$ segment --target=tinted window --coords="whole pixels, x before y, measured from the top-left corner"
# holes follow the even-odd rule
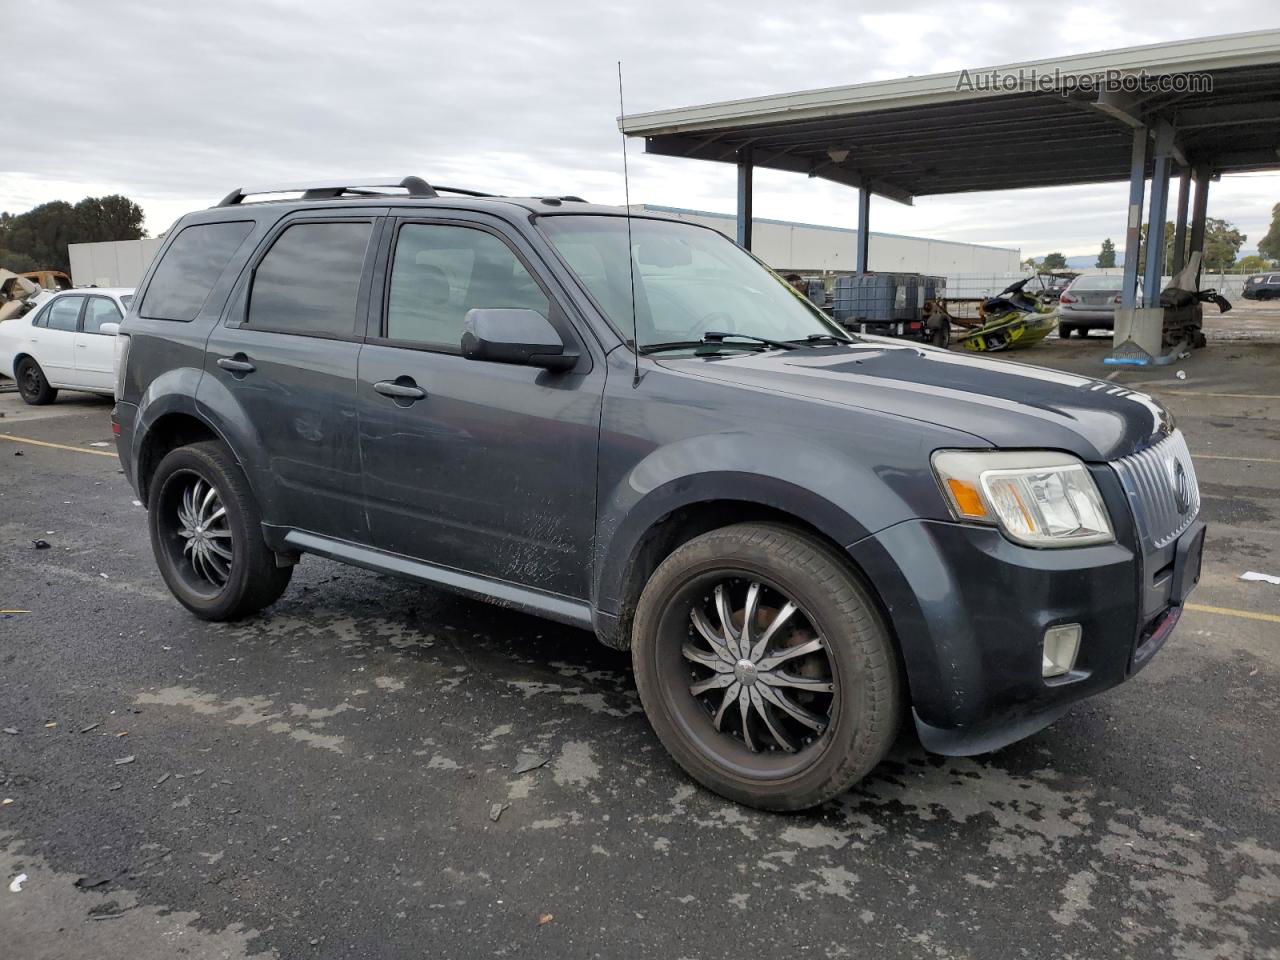
[[[549,300],[508,246],[497,237],[479,230],[452,226],[408,224],[401,228],[395,249],[387,316],[387,338],[459,349],[466,312],[474,308],[527,308],[549,315]]]
[[[304,223],[290,226],[277,239],[256,270],[250,297],[247,325],[281,332],[328,336],[353,336],[357,295],[372,225],[368,223]]]
[[[79,312],[84,299],[80,296],[67,296],[58,298],[49,304],[46,325],[50,329],[69,331],[77,330]]]
[[[230,222],[189,226],[182,230],[166,251],[150,282],[139,312],[142,317],[183,321],[190,321],[198,315],[214,284],[237,248],[251,230],[253,223],[249,221]]]
[[[96,334],[100,332],[100,328],[103,323],[121,323],[122,316],[114,301],[101,297],[90,297],[86,308],[83,326],[83,332]]]

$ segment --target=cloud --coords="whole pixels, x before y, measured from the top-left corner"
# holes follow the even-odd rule
[[[824,0],[786,8],[775,3],[671,0],[596,4],[380,0],[363,4],[282,0],[161,5],[137,0],[63,0],[42,5],[41,19],[67,28],[5,54],[7,103],[39,105],[41,118],[17,135],[9,133],[0,160],[0,209],[21,210],[50,199],[120,191],[142,203],[154,234],[186,210],[208,205],[236,185],[358,175],[416,173],[440,182],[498,192],[579,194],[604,202],[622,202],[615,61],[624,60],[628,111],[640,111],[1203,35],[1204,7],[1185,0],[1166,2],[1156,23],[1142,4],[983,3],[962,13],[953,3],[904,1],[856,6]],[[924,198],[913,209],[876,199],[872,229],[1022,247],[1027,253],[1095,251],[1103,236],[1123,235],[1125,188],[1117,185]],[[632,141],[632,201],[731,211],[735,192],[732,167],[644,155]],[[757,175],[757,215],[855,226],[856,199],[848,189],[767,170]],[[1232,219],[1256,241],[1280,195],[1280,175],[1226,180],[1211,191],[1211,214]],[[1232,1],[1216,5],[1214,22],[1280,26],[1280,12]]]

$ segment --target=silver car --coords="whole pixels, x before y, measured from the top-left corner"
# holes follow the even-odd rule
[[[1060,296],[1059,336],[1065,338],[1078,331],[1083,337],[1092,329],[1114,330],[1114,310],[1120,303],[1122,279],[1120,275],[1095,275],[1078,276]],[[1141,283],[1137,294],[1141,297]]]

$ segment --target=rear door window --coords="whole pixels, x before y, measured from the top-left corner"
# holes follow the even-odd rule
[[[139,311],[142,317],[189,322],[198,315],[214,285],[234,253],[253,227],[253,221],[232,221],[217,223],[192,225],[183,229],[169,246],[151,279]]]
[[[334,338],[349,338],[355,335],[356,309],[360,283],[373,225],[369,222],[305,222],[292,224],[280,234],[254,272],[246,324],[251,329]]]
[[[85,298],[81,296],[65,296],[57,299],[50,304],[48,308],[46,325],[49,329],[73,332],[77,330],[80,311]]]

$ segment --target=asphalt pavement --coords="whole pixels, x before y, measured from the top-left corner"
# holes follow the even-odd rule
[[[260,616],[232,626],[200,623],[169,597],[153,565],[144,520],[110,447],[109,401],[65,393],[54,406],[35,410],[0,392],[0,611],[0,647],[0,956],[19,960],[285,957],[348,958],[581,957],[1280,958],[1280,586],[1238,579],[1248,569],[1280,576],[1280,338],[1222,338],[1173,369],[1118,373],[1099,367],[1103,341],[1048,341],[1024,358],[1150,390],[1173,408],[1191,443],[1210,529],[1203,582],[1169,644],[1135,680],[1078,706],[1051,728],[994,755],[961,760],[929,756],[906,734],[886,762],[851,793],[807,815],[760,814],[692,786],[662,751],[640,711],[627,660],[578,630],[308,557],[282,600]]]

